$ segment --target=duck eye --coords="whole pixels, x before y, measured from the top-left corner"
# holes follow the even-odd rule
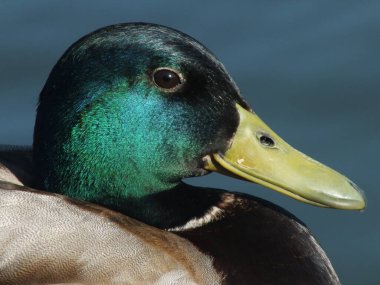
[[[161,69],[156,69],[153,74],[153,80],[156,85],[161,88],[172,91],[176,90],[183,82],[183,80],[179,73],[173,70],[166,68],[159,68]]]
[[[261,135],[259,138],[260,143],[265,146],[268,147],[273,147],[275,144],[273,140],[273,139],[266,135]]]

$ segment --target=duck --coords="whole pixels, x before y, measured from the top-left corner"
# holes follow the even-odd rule
[[[294,149],[263,122],[241,95],[237,86],[221,62],[203,45],[188,35],[166,26],[146,23],[126,23],[101,28],[81,38],[67,50],[54,66],[40,94],[32,148],[2,147],[0,154],[0,284],[35,284],[58,283],[85,284],[340,284],[339,279],[328,257],[304,223],[289,212],[274,204],[249,194],[186,184],[183,179],[215,172],[261,185],[302,202],[321,207],[348,210],[361,210],[365,208],[365,198],[360,188],[343,175]]]

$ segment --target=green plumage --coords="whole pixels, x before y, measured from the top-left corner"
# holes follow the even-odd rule
[[[183,177],[204,174],[202,157],[211,152],[224,151],[238,124],[238,115],[235,107],[236,103],[246,106],[232,80],[218,61],[203,47],[186,35],[163,27],[132,24],[103,29],[80,40],[69,49],[54,68],[41,94],[34,139],[34,159],[44,185],[47,190],[86,200],[113,204],[128,198],[136,199],[158,192],[171,189],[178,185]],[[152,83],[152,73],[158,66],[177,70],[185,79],[184,86],[176,92],[166,92]]]

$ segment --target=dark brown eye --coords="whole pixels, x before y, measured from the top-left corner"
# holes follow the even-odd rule
[[[183,81],[180,75],[176,71],[169,69],[165,68],[161,68],[154,71],[153,76],[154,83],[159,87],[171,91],[175,90],[179,88],[183,82]]]

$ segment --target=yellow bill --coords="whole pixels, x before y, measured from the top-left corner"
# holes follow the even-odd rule
[[[224,154],[220,153],[213,154],[206,158],[206,169],[218,172],[257,183],[286,195],[303,202],[323,207],[352,210],[360,210],[365,208],[365,201],[363,192],[352,182],[346,177],[332,169],[316,161],[293,148],[283,140],[266,125],[256,114],[252,113],[237,105],[240,116],[240,122],[230,147]]]

